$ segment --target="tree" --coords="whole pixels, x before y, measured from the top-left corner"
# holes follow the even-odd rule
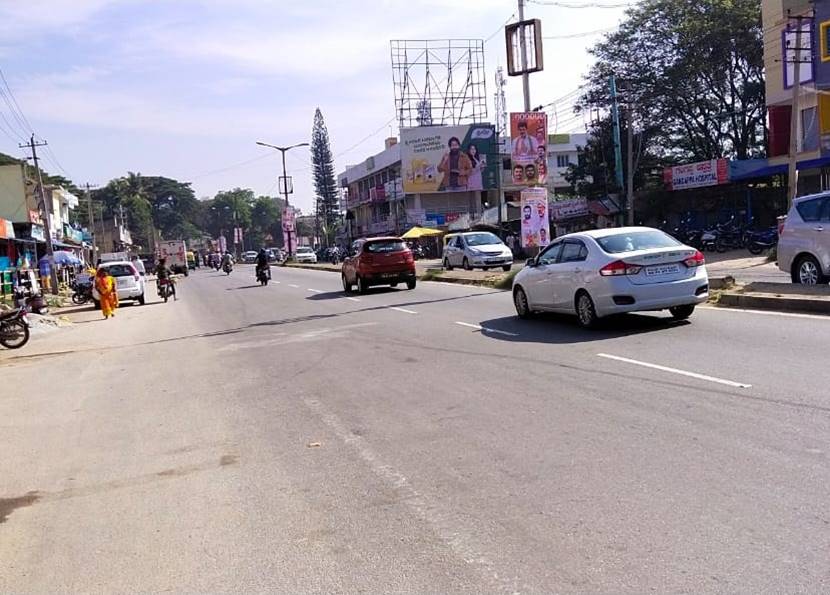
[[[316,213],[320,226],[325,233],[327,245],[333,241],[333,235],[339,216],[339,200],[333,160],[328,132],[320,109],[318,107],[315,112],[311,143],[312,163],[316,196]]]
[[[670,160],[694,161],[723,157],[745,159],[763,154],[765,111],[763,67],[763,36],[759,2],[755,0],[646,0],[631,8],[620,28],[590,50],[597,60],[588,77],[587,89],[580,102],[580,108],[596,107],[607,108],[609,104],[609,76],[614,74],[620,83],[623,102],[634,104],[638,119],[654,132],[648,135],[654,152]]]

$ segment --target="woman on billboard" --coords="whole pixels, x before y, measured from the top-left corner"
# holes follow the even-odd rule
[[[468,179],[467,186],[467,190],[483,190],[483,172],[486,165],[486,156],[479,154],[477,146],[474,144],[470,144],[467,154],[472,166],[472,171]]]

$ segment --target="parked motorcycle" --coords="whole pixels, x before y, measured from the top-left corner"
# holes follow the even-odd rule
[[[17,309],[6,312],[0,312],[0,344],[9,349],[17,349],[22,347],[28,342],[30,335],[26,309],[21,307]]]
[[[778,240],[778,229],[776,225],[766,230],[758,231],[752,231],[748,233],[748,239],[747,248],[749,252],[755,255],[760,254],[766,250],[769,250],[777,246]]]
[[[92,291],[92,283],[78,283],[73,281],[72,285],[73,293],[71,297],[73,304],[82,305],[93,300]]]

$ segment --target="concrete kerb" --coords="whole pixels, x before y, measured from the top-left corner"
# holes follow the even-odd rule
[[[830,315],[830,290],[825,286],[803,286],[795,284],[763,283],[751,283],[733,290],[722,292],[716,303],[721,306],[749,309],[789,312],[799,312]]]
[[[417,274],[417,278],[421,281],[425,281],[440,282],[492,288],[504,277],[502,276],[491,277],[485,278],[468,278],[452,276],[451,272],[440,269],[428,269],[425,271]],[[311,270],[340,273],[341,269],[339,265],[323,264],[310,264],[288,263],[282,266],[290,268],[297,268]]]

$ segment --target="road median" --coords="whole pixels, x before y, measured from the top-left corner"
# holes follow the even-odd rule
[[[830,289],[826,286],[805,286],[794,284],[757,282],[745,285],[721,293],[717,301],[718,306],[786,312],[795,312],[830,315]]]

